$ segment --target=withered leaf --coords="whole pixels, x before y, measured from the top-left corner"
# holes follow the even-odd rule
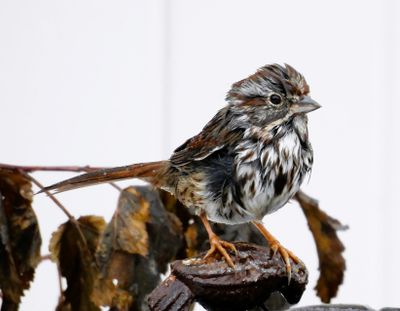
[[[179,221],[172,215],[165,210],[160,200],[158,192],[150,187],[130,187],[121,192],[117,208],[103,235],[97,255],[101,268],[101,276],[96,282],[92,298],[98,305],[107,305],[119,310],[142,310],[146,305],[144,300],[145,296],[155,288],[160,281],[160,273],[165,272],[167,264],[175,255],[177,251],[181,246],[181,238],[182,232]]]
[[[61,297],[57,310],[101,310],[91,300],[91,294],[95,281],[98,277],[99,271],[95,256],[100,236],[105,228],[105,222],[102,217],[94,216],[82,216],[76,221],[70,220],[60,226],[57,231],[53,233],[49,247],[52,258],[58,265],[62,276],[66,278],[67,282],[67,288],[63,293],[63,297]]]
[[[123,250],[131,254],[138,254],[144,256],[148,255],[148,234],[146,230],[146,224],[148,221],[150,216],[149,214],[150,204],[134,187],[130,187],[120,196],[117,209],[116,210],[111,221],[111,225],[107,226],[105,233],[105,236],[109,236],[117,249]]]
[[[41,238],[37,218],[31,206],[32,200],[32,193],[30,180],[23,174],[15,170],[0,168],[0,286],[3,301],[1,310],[17,310],[24,289],[28,289],[34,277],[34,272],[37,265],[40,261],[40,254]]]
[[[316,244],[319,260],[319,265],[320,275],[315,289],[322,302],[329,303],[332,298],[336,296],[339,287],[343,282],[345,267],[346,269],[345,260],[342,254],[345,248],[337,235],[337,231],[346,229],[347,227],[342,225],[339,221],[333,218],[321,210],[318,205],[318,202],[301,191],[299,191],[295,197],[299,203],[305,215]]]

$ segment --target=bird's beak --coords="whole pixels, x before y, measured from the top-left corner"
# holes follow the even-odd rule
[[[290,108],[290,109],[294,114],[301,113],[307,113],[315,110],[320,108],[321,106],[314,100],[311,97],[307,96],[302,96],[299,101],[292,104]]]

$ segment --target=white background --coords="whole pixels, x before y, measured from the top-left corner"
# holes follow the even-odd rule
[[[167,158],[174,148],[193,135],[225,104],[224,97],[231,84],[251,74],[260,66],[275,62],[287,62],[304,74],[311,87],[311,95],[324,106],[310,115],[310,133],[315,152],[313,175],[304,190],[320,200],[322,209],[351,227],[340,235],[346,247],[347,270],[344,283],[334,303],[363,303],[373,307],[400,306],[399,265],[400,260],[398,219],[400,215],[399,183],[400,167],[399,113],[400,51],[400,3],[395,0],[274,1],[188,0],[105,1],[0,0],[0,162],[24,165],[76,165],[113,166]],[[264,220],[266,225],[283,243],[305,261],[310,271],[310,283],[300,305],[315,304],[319,302],[313,290],[317,277],[317,257],[312,239],[300,209],[294,202]],[[97,214],[110,218],[119,192],[105,185],[62,194],[58,197],[74,215]],[[46,262],[39,266],[34,284],[23,299],[21,310],[53,310],[59,296],[54,264]],[[42,252],[46,255],[49,236],[66,217],[43,195],[35,197],[34,206],[39,218],[44,241]],[[66,173],[35,173],[36,177],[46,185],[73,175]]]

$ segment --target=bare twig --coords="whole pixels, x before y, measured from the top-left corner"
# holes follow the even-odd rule
[[[51,192],[45,189],[44,185],[43,185],[37,180],[33,177],[25,172],[20,172],[23,174],[44,192],[64,213],[72,222],[77,222],[73,215],[71,214]]]
[[[93,167],[86,165],[88,166],[23,166],[0,163],[0,168],[13,169],[15,169],[20,170],[25,172],[42,171],[59,171],[78,172],[88,172],[102,169],[106,169],[108,167]]]
[[[117,185],[117,184],[113,182],[109,182],[110,185],[116,189],[121,192],[123,191],[123,189]]]
[[[98,170],[106,169],[108,167],[93,167],[88,165],[84,166],[28,166],[12,165],[8,164],[0,163],[0,169],[2,168],[22,171],[28,173],[36,171],[54,171],[77,172],[90,172]],[[121,192],[122,188],[117,185],[117,184],[113,182],[109,182],[110,185],[116,189]]]
[[[23,174],[42,190],[43,190],[44,194],[45,192],[49,198],[64,212],[71,222],[75,225],[84,244],[87,248],[87,242],[80,228],[80,224],[79,223],[75,218],[53,194],[49,191],[45,189],[45,188],[40,182],[30,175],[24,172],[20,172]]]
[[[71,223],[75,226],[80,237],[85,247],[88,254],[91,254],[88,247],[86,239],[81,229],[81,224],[76,219],[61,203],[50,191],[46,190],[44,186],[37,180],[29,174],[25,172],[21,171],[21,174],[23,174],[42,190],[43,192],[47,194],[50,199],[64,212],[69,219]],[[93,257],[95,263],[97,264],[97,261]]]

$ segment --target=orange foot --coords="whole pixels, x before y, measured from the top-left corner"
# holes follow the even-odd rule
[[[234,268],[235,266],[232,260],[232,259],[226,250],[226,249],[230,249],[237,253],[236,247],[231,243],[221,240],[218,237],[213,231],[208,220],[206,215],[204,211],[200,214],[200,218],[202,221],[208,234],[210,243],[210,249],[207,253],[204,258],[206,259],[212,255],[216,252],[218,252],[223,256],[230,267]]]
[[[220,239],[216,235],[212,235],[209,237],[210,245],[211,246],[204,258],[205,259],[211,256],[216,252],[218,252],[223,256],[230,267],[235,268],[235,266],[232,260],[232,259],[226,250],[226,249],[230,249],[237,253],[236,247],[231,243],[224,241]]]
[[[277,252],[279,252],[285,264],[286,270],[288,275],[288,279],[290,282],[292,267],[291,269],[290,258],[291,258],[295,264],[300,263],[301,261],[295,254],[281,245],[279,241],[275,239],[276,240],[270,241],[269,240],[271,250],[273,251],[273,255],[274,257]]]
[[[296,262],[296,264],[301,262],[301,260],[289,250],[282,246],[278,240],[270,233],[267,230],[262,224],[262,223],[254,221],[253,223],[259,230],[264,236],[268,242],[271,250],[273,251],[273,256],[278,252],[279,252],[285,264],[286,269],[288,276],[288,280],[290,283],[292,268],[291,270],[290,258],[292,259],[295,264]]]

